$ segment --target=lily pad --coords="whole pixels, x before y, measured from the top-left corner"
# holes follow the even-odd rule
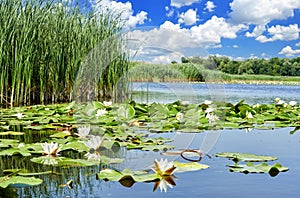
[[[279,172],[284,172],[289,170],[289,168],[287,167],[283,167],[281,164],[277,163],[273,165],[268,165],[267,163],[255,164],[249,162],[246,164],[237,164],[229,166],[230,168],[228,169],[232,172],[239,172],[247,174],[250,173],[268,173],[272,176],[276,176]]]
[[[91,161],[80,159],[74,159],[63,157],[62,157],[43,156],[40,157],[32,158],[31,161],[40,164],[47,165],[60,166],[67,167],[90,166],[99,165],[99,162],[95,161]]]
[[[5,188],[9,186],[9,185],[14,186],[33,186],[41,184],[43,181],[43,180],[33,177],[14,176],[13,176],[3,176],[5,177],[0,177],[0,186],[1,188]]]
[[[221,157],[230,159],[236,161],[254,162],[261,162],[272,161],[277,160],[277,157],[273,156],[258,155],[252,154],[243,153],[233,152],[224,152],[222,153],[218,153],[214,155],[217,157]]]
[[[24,133],[22,132],[6,131],[8,132],[0,132],[0,135],[24,135]]]
[[[180,173],[185,172],[196,171],[209,168],[209,166],[207,165],[202,164],[195,162],[187,163],[183,163],[176,161],[175,160],[174,165],[176,168],[176,172],[174,173]]]

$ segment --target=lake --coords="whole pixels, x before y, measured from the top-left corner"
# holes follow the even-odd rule
[[[271,130],[262,130],[254,129],[248,133],[243,129],[217,131],[214,139],[209,146],[205,146],[205,138],[209,132],[181,136],[175,133],[160,134],[175,139],[177,149],[187,146],[194,149],[204,148],[212,157],[203,157],[201,163],[211,166],[207,169],[199,171],[175,174],[176,178],[174,188],[169,188],[167,193],[158,191],[152,192],[153,183],[136,183],[130,189],[117,182],[108,182],[97,180],[95,176],[99,168],[76,168],[66,169],[62,171],[64,175],[71,175],[74,182],[74,188],[58,187],[64,181],[57,179],[57,175],[52,176],[40,186],[36,187],[8,189],[17,197],[123,197],[208,197],[276,197],[297,197],[300,193],[298,181],[300,177],[300,163],[299,159],[300,139],[299,132],[289,134],[294,129],[289,127]],[[134,92],[133,99],[139,102],[149,103],[154,102],[169,103],[177,100],[188,101],[192,103],[198,103],[208,100],[215,99],[228,102],[236,103],[243,99],[249,104],[264,103],[273,103],[275,98],[279,97],[287,102],[294,100],[299,103],[300,93],[300,86],[262,85],[233,84],[219,85],[211,85],[191,83],[133,83]],[[285,166],[289,167],[289,171],[280,173],[273,178],[268,174],[248,174],[229,172],[227,165],[234,163],[226,158],[218,158],[213,155],[219,152],[242,152],[261,155],[269,155],[278,157],[277,161],[268,163],[272,164],[277,162]],[[114,167],[117,168],[135,168],[139,166],[149,166],[155,158],[160,158],[160,153],[154,152],[145,155],[138,151],[123,151],[123,155],[128,157],[128,163]],[[1,192],[3,197],[8,196],[5,192]],[[23,157],[17,158],[15,164]]]

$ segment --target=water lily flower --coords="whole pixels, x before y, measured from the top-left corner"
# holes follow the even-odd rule
[[[204,104],[209,105],[213,104],[211,103],[213,102],[209,100],[205,100],[204,103]]]
[[[106,114],[108,112],[104,109],[98,109],[96,115],[96,117],[100,117]]]
[[[285,101],[280,99],[281,98],[276,98],[275,100],[277,104],[281,105],[285,103]]]
[[[183,113],[179,112],[176,114],[176,118],[178,121],[183,119],[183,115],[184,117]]]
[[[216,115],[211,113],[207,113],[206,117],[208,120],[209,124],[214,124],[218,119],[219,121],[219,117]]]
[[[205,112],[205,113],[209,114],[215,111],[217,109],[210,107],[206,109]]]
[[[77,130],[79,132],[74,134],[80,137],[78,138],[87,138],[89,136],[90,128],[89,126],[85,126],[81,127],[78,127]]]
[[[298,103],[295,101],[290,101],[289,104],[290,106],[294,106]]]
[[[92,153],[89,152],[84,155],[84,156],[88,158],[88,160],[93,160],[100,161],[101,157],[100,153],[96,151],[95,151]]]
[[[161,193],[164,189],[164,192],[167,192],[167,187],[169,186],[170,188],[174,188],[172,187],[177,185],[176,184],[174,181],[172,176],[166,176],[164,177],[160,180],[156,182],[155,182],[153,190],[154,192],[159,186]]]
[[[16,114],[14,115],[19,119],[23,118],[25,116],[21,113],[19,112]]]
[[[259,108],[260,106],[260,104],[256,103],[258,104],[253,105],[253,108]]]
[[[54,142],[49,143],[45,142],[46,143],[42,143],[41,145],[44,151],[43,150],[43,155],[54,155],[54,156],[58,155],[59,151],[60,153],[61,147],[58,143],[54,143]]]
[[[18,146],[19,149],[24,147],[26,145],[24,143],[20,143]]]
[[[184,105],[189,105],[189,101],[182,101],[181,104]]]
[[[162,157],[160,161],[157,161],[156,158],[154,162],[155,168],[156,169],[153,169],[154,172],[163,177],[164,176],[169,176],[173,175],[173,174],[175,171],[176,167],[174,165],[173,161],[170,162],[169,163],[167,159],[163,160]]]
[[[247,111],[246,112],[246,117],[244,118],[248,119],[252,119],[253,117],[252,113]]]
[[[98,149],[103,141],[104,138],[102,138],[99,136],[93,136],[93,137],[88,140],[89,141],[84,142],[85,145],[90,148],[96,150]]]
[[[111,106],[112,104],[112,102],[110,101],[103,101],[103,105],[107,107]]]

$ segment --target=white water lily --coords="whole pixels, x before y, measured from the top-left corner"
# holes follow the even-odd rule
[[[246,119],[252,119],[253,117],[252,113],[247,111],[246,112]]]
[[[19,143],[18,148],[22,148],[26,145],[24,143]]]
[[[93,137],[88,140],[89,141],[84,142],[85,145],[91,149],[91,148],[95,150],[97,150],[100,146],[103,141],[104,138],[102,138],[99,136],[93,136]]]
[[[205,112],[206,113],[210,114],[211,113],[215,111],[217,109],[215,108],[210,107],[206,109]]]
[[[182,100],[181,105],[185,105],[183,106],[188,105],[189,105],[189,101],[183,101]]]
[[[46,155],[58,155],[59,151],[60,153],[61,147],[58,143],[51,142],[51,143],[44,142],[46,143],[41,143],[41,145],[43,149],[43,154]]]
[[[108,107],[112,105],[112,102],[110,101],[103,101],[103,105]]]
[[[259,108],[260,106],[260,104],[256,103],[258,104],[253,105],[253,108]]]
[[[179,111],[176,115],[176,119],[179,121],[183,119],[184,114],[180,112]]]
[[[213,102],[209,100],[205,100],[204,103],[204,104],[209,105],[213,104],[211,103]]]
[[[153,169],[154,172],[161,176],[170,176],[175,172],[176,168],[173,161],[169,162],[168,161],[167,159],[163,160],[162,157],[160,161],[157,161],[156,158],[154,162],[155,168],[156,169]]]
[[[90,130],[90,127],[88,126],[84,126],[82,127],[78,127],[77,130],[79,132],[74,134],[80,137],[78,138],[88,138]]]
[[[275,98],[276,103],[280,105],[285,104],[285,101],[280,99],[281,98]]]
[[[290,106],[294,106],[298,103],[295,101],[290,101],[289,104]]]
[[[96,117],[100,117],[108,113],[105,109],[98,109],[96,115]]]
[[[93,160],[100,161],[101,157],[100,153],[96,151],[93,152],[95,153],[86,153],[84,156],[88,158],[88,160]]]
[[[207,113],[206,117],[208,120],[209,124],[214,124],[218,119],[219,121],[219,117],[216,115],[211,113]]]
[[[19,112],[16,114],[14,115],[19,119],[23,118],[25,116],[21,113]]]

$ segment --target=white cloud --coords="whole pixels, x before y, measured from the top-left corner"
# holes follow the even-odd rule
[[[300,28],[298,28],[298,24],[292,24],[294,25],[284,26],[277,25],[271,27],[267,30],[270,35],[273,35],[269,38],[263,35],[258,36],[256,39],[258,41],[263,43],[268,42],[270,42],[278,40],[284,40],[288,41],[291,40],[295,40],[299,38],[299,36]]]
[[[209,12],[213,12],[215,7],[216,7],[213,1],[207,1],[205,5],[206,5],[206,6],[205,10],[206,8]]]
[[[280,54],[282,54],[286,56],[293,56],[297,54],[300,54],[300,49],[295,49],[295,50],[290,47],[291,46],[287,46],[283,48],[279,53]]]
[[[181,28],[179,24],[175,24],[169,21],[165,21],[160,27],[148,30],[136,30],[131,32],[130,35],[134,41],[138,41],[140,44],[135,46],[148,46],[148,48],[142,48],[136,47],[133,52],[139,51],[139,56],[135,57],[140,60],[144,59],[148,61],[149,59],[157,61],[168,60],[167,57],[170,56],[172,60],[176,60],[174,56],[178,54],[186,56],[192,56],[202,54],[207,54],[206,49],[209,48],[218,48],[222,47],[221,43],[221,39],[224,38],[233,39],[237,37],[237,32],[247,27],[248,26],[242,25],[232,25],[226,22],[225,18],[213,16],[212,18],[207,21],[203,24],[193,26],[190,28]],[[160,50],[154,50],[149,51],[149,45],[153,49],[153,47]]]
[[[172,9],[167,6],[165,6],[165,9],[167,13],[166,14],[167,17],[172,17],[174,14],[174,9]]]
[[[190,30],[193,37],[200,43],[204,43],[209,44],[207,45],[221,43],[221,38],[224,38],[233,39],[237,37],[237,32],[245,28],[246,28],[246,26],[241,24],[239,25],[232,25],[226,22],[224,18],[220,17],[213,16],[211,19],[206,21],[205,23],[198,26],[193,26]]]
[[[231,47],[235,48],[238,48],[238,45],[234,45]]]
[[[234,22],[239,23],[249,24],[264,25],[268,24],[271,20],[281,20],[286,19],[294,16],[294,9],[300,9],[300,0],[285,0],[284,2],[281,0],[234,0],[230,4],[232,12],[229,14]]]
[[[177,8],[179,8],[185,6],[191,5],[196,2],[200,2],[200,0],[171,0],[171,6],[173,6]]]
[[[295,44],[295,46],[300,47],[300,42],[299,42]]]
[[[124,3],[111,0],[103,0],[99,1],[95,0],[90,0],[91,3],[94,9],[99,12],[110,12],[118,14],[122,13],[121,14],[121,19],[125,21],[126,22],[125,26],[130,28],[134,28],[137,24],[142,24],[149,18],[147,17],[148,13],[144,11],[141,11],[135,15],[133,15],[134,12],[132,8],[132,4],[129,2]]]
[[[197,18],[197,10],[190,9],[188,10],[184,13],[181,13],[178,20],[178,23],[184,23],[186,25],[192,25],[196,23],[198,19]]]
[[[259,36],[266,30],[265,25],[257,25],[252,32],[252,33],[248,32],[244,35],[247,37],[257,37]]]

